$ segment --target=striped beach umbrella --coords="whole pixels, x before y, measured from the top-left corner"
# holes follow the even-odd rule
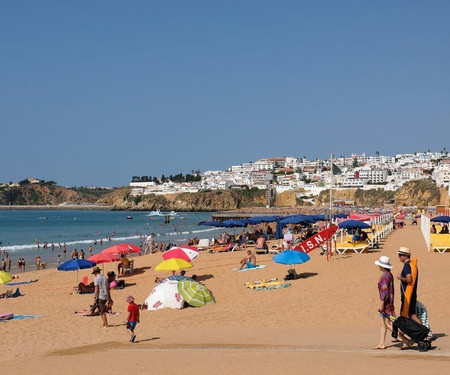
[[[180,246],[181,247],[174,247],[167,251],[163,253],[163,259],[177,258],[186,260],[186,261],[190,262],[194,259],[199,255],[199,252],[191,249]]]
[[[215,303],[215,300],[211,292],[203,285],[197,282],[193,281],[186,280],[182,280],[178,282],[178,290],[180,294],[188,304],[192,306],[199,307],[203,306],[209,303]]]

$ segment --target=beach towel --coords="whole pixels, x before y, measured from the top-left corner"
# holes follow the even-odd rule
[[[28,280],[30,281],[15,282],[11,283],[7,283],[6,285],[11,286],[20,285],[32,283],[39,281],[37,280]]]
[[[44,316],[42,315],[22,315],[14,314],[14,316],[12,320],[21,320],[31,318],[39,318]]]
[[[259,265],[251,268],[245,267],[242,269],[234,268],[233,271],[239,272],[244,271],[260,269],[262,269],[268,266],[266,265]]]
[[[286,288],[291,286],[291,284],[282,284],[278,285],[275,285],[267,287],[262,287],[254,288],[255,291],[268,290],[270,290],[282,288]]]
[[[9,313],[3,313],[5,314],[0,314],[0,322],[5,322],[8,320],[21,320],[31,318],[38,318],[44,316],[42,315],[24,315]]]
[[[412,282],[408,284],[404,293],[404,299],[402,309],[400,315],[404,317],[409,317],[409,313],[411,303],[415,304],[417,296],[417,277],[418,273],[417,262],[417,258],[411,258],[410,262]]]
[[[273,278],[271,279],[265,279],[257,281],[251,281],[244,284],[246,287],[257,291],[262,290],[270,290],[289,287],[292,284],[285,283],[282,281],[278,280],[278,278]]]

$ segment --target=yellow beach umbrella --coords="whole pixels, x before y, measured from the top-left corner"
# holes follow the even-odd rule
[[[175,271],[190,268],[194,266],[189,262],[183,259],[177,258],[171,258],[166,260],[165,260],[158,265],[155,269],[157,271]]]
[[[0,271],[0,284],[5,284],[11,281],[12,279],[11,275],[9,273],[2,271]]]

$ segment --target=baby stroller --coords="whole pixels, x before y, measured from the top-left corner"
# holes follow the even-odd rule
[[[404,333],[412,339],[418,344],[418,350],[421,352],[425,352],[431,348],[431,342],[427,338],[430,329],[421,324],[414,321],[414,320],[401,316],[396,318],[388,314],[381,312],[383,316],[391,320],[393,324],[393,331],[392,336],[397,337],[398,329]]]

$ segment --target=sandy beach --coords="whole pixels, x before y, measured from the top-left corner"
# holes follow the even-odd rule
[[[123,290],[113,290],[114,310],[120,314],[107,317],[111,327],[103,329],[100,317],[82,317],[73,311],[90,307],[93,295],[79,295],[73,292],[76,281],[76,272],[59,272],[53,269],[29,272],[20,275],[19,281],[38,279],[38,282],[19,286],[23,297],[0,300],[0,313],[44,315],[40,318],[0,323],[3,339],[0,345],[2,367],[14,374],[85,374],[102,372],[160,374],[196,373],[201,374],[293,374],[313,372],[323,374],[373,374],[382,372],[400,372],[410,367],[410,373],[445,374],[450,367],[450,321],[447,316],[450,309],[448,274],[450,255],[427,252],[419,226],[408,225],[391,233],[383,242],[380,249],[363,254],[334,255],[329,262],[314,249],[309,262],[294,268],[305,277],[292,281],[289,288],[260,291],[248,290],[243,283],[265,278],[284,277],[288,267],[274,263],[271,255],[257,255],[258,263],[268,265],[265,269],[242,272],[232,271],[244,255],[243,251],[211,254],[203,251],[186,275],[197,274],[204,284],[213,292],[217,302],[201,308],[169,309],[141,312],[141,321],[136,330],[136,344],[129,343],[124,323],[127,316],[127,295],[132,294],[141,304],[153,289],[155,276],[166,276],[153,268],[163,260],[160,253],[135,258],[136,273],[123,277],[129,285]],[[392,343],[388,334],[386,350],[373,350],[379,339],[378,296],[377,283],[381,273],[374,263],[381,255],[389,256],[394,267],[392,272],[396,277],[402,267],[395,253],[400,246],[408,246],[418,259],[419,273],[418,299],[428,307],[433,334],[437,337],[431,350],[425,353],[418,352],[417,346],[402,352],[399,343]],[[396,312],[400,306],[399,285],[396,281]],[[79,271],[79,277],[88,276],[91,282],[93,278],[89,270]],[[115,263],[105,264],[105,272],[116,267]],[[1,284],[0,292],[13,288]]]

